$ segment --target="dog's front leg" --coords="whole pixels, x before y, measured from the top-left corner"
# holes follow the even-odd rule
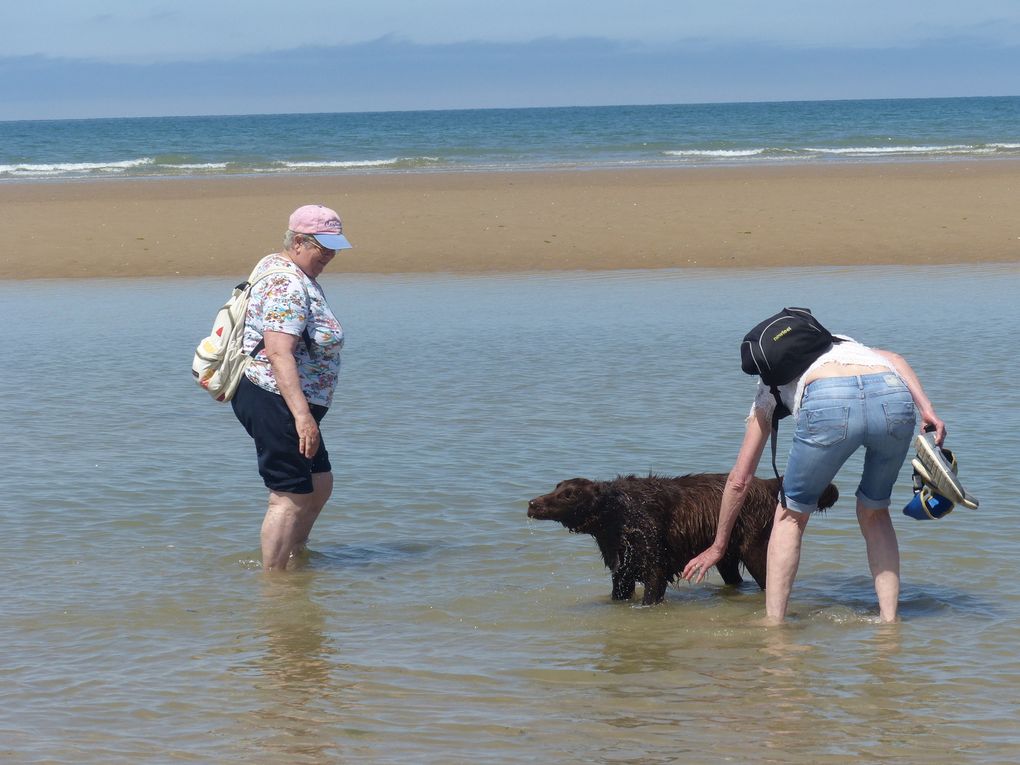
[[[612,579],[613,583],[612,600],[628,600],[633,596],[636,586],[636,573],[633,566],[633,554],[629,545],[623,545],[618,554],[616,564],[612,570]]]
[[[663,601],[668,583],[668,579],[660,569],[655,569],[648,577],[645,583],[644,592],[642,600],[642,605],[651,605],[659,603]]]
[[[612,600],[629,600],[633,595],[636,588],[636,580],[632,571],[626,570],[620,568],[612,574],[613,587],[612,590]]]

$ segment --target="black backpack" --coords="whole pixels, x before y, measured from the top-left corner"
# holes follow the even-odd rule
[[[778,479],[779,475],[776,463],[776,446],[779,420],[792,413],[781,400],[778,386],[792,382],[805,372],[815,360],[840,340],[823,327],[807,308],[788,307],[758,324],[745,335],[741,344],[741,365],[744,373],[761,377],[762,382],[769,386],[776,403],[772,418],[771,448],[773,468]],[[785,494],[780,483],[781,503],[786,504]]]

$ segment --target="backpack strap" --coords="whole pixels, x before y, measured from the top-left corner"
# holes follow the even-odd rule
[[[303,339],[307,350],[310,356],[314,357],[313,346],[313,342],[306,327],[302,332],[301,338]],[[253,359],[265,346],[265,340],[263,336],[249,354]]]
[[[776,478],[779,479],[779,488],[782,507],[786,507],[786,498],[782,478],[778,470],[777,463],[777,445],[779,421],[788,414],[790,413],[786,406],[782,403],[778,386],[772,384],[770,391],[775,399],[775,406],[772,414],[771,423],[771,434],[770,438],[771,444],[772,465]]]
[[[297,275],[289,268],[274,268],[256,276],[256,272],[261,264],[260,260],[246,282],[237,286],[242,289],[253,289],[256,283],[270,276],[278,274]],[[306,326],[303,330],[301,336],[305,344],[309,356],[314,358],[314,344]],[[248,355],[254,358],[265,346],[264,335]],[[310,315],[310,301],[307,289],[299,279],[306,301],[309,305],[308,309]]]

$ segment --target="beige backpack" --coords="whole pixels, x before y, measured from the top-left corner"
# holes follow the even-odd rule
[[[216,314],[211,334],[202,340],[197,347],[193,358],[192,373],[197,383],[217,401],[226,402],[232,398],[242,377],[254,354],[243,354],[242,347],[246,314],[252,289],[258,282],[272,275],[283,273],[293,275],[294,271],[283,268],[271,269],[255,277],[256,266],[249,278],[236,286],[228,300]]]

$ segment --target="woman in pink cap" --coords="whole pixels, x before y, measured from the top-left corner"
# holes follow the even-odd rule
[[[255,276],[273,272],[254,286],[245,321],[243,350],[254,358],[231,401],[235,414],[255,443],[260,474],[269,490],[268,508],[261,529],[262,558],[265,570],[285,570],[292,554],[302,551],[313,525],[332,492],[333,480],[328,453],[318,426],[330,406],[339,374],[343,329],[327,303],[317,278],[340,250],[351,248],[337,212],[321,205],[305,205],[291,214],[281,253],[265,256],[256,267]]]

